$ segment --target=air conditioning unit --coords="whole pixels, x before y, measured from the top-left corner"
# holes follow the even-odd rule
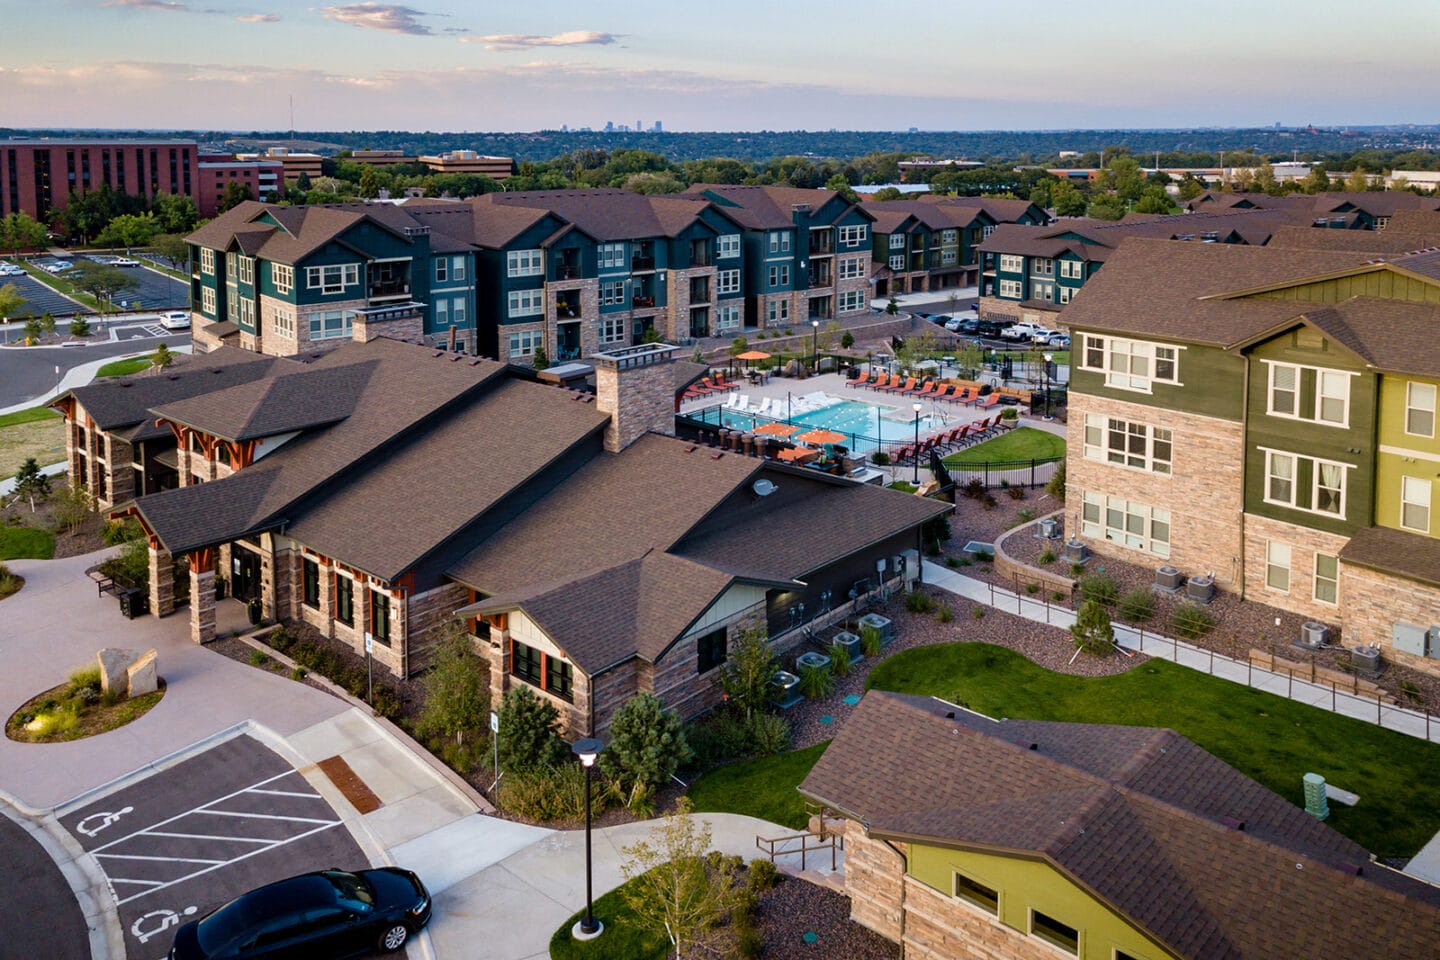
[[[1207,576],[1197,576],[1189,578],[1186,584],[1186,594],[1189,599],[1207,605],[1213,599],[1215,590],[1213,579]]]
[[[1178,593],[1184,583],[1184,578],[1180,571],[1172,566],[1160,566],[1156,571],[1155,588],[1170,594]]]
[[[1372,677],[1379,674],[1380,668],[1381,652],[1378,646],[1362,646],[1353,649],[1351,653],[1353,666],[1357,672]]]
[[[1049,540],[1057,538],[1059,535],[1058,522],[1053,518],[1047,518],[1039,521],[1037,534],[1040,538]]]
[[[842,644],[846,649],[849,660],[853,662],[862,656],[862,641],[860,636],[847,631],[843,631],[836,634],[833,639],[834,643]]]
[[[891,619],[875,613],[869,613],[859,618],[858,624],[861,628],[870,627],[879,631],[882,644],[887,644],[895,639],[895,628]]]
[[[1083,563],[1089,558],[1089,551],[1087,546],[1080,540],[1073,538],[1065,543],[1065,555],[1067,560],[1074,563]]]
[[[1307,649],[1318,650],[1324,646],[1328,633],[1328,627],[1323,623],[1315,621],[1309,621],[1302,624],[1298,645]]]

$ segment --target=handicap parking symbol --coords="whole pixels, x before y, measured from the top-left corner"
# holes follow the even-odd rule
[[[130,927],[130,932],[143,944],[172,927],[180,926],[183,917],[193,916],[199,909],[192,904],[179,913],[166,909],[160,909],[148,912],[136,920]]]
[[[117,811],[111,812],[99,812],[90,815],[80,820],[76,827],[77,832],[92,838],[105,829],[117,822],[123,815],[133,812],[133,807],[127,806]]]

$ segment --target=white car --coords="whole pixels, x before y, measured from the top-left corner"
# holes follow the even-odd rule
[[[0,263],[0,276],[23,276],[27,273],[23,268],[17,265],[8,263]]]
[[[40,264],[41,268],[53,274],[58,274],[70,268],[74,265],[67,261],[54,261]]]
[[[1036,323],[1028,322],[1018,322],[1004,329],[1000,333],[1001,339],[1027,341],[1033,340],[1035,336],[1042,334],[1048,335],[1053,332]]]
[[[114,257],[109,261],[109,265],[117,267],[137,267],[141,264],[136,260],[124,257]]]
[[[161,314],[160,321],[161,326],[168,330],[190,329],[191,323],[190,314],[185,311],[168,311]]]

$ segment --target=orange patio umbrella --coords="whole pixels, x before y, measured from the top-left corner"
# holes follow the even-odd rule
[[[798,442],[815,446],[822,446],[826,444],[839,444],[847,440],[846,435],[833,431],[822,429],[815,429],[802,434],[794,438]]]
[[[756,361],[770,359],[772,355],[766,352],[757,350],[750,350],[737,355],[735,359],[743,361]]]
[[[762,425],[756,428],[753,432],[757,434],[770,435],[781,437],[788,437],[793,434],[802,429],[803,427],[775,422],[771,422]]]

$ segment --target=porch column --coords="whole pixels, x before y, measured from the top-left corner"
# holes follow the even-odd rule
[[[216,606],[214,556],[213,547],[191,553],[189,558],[190,600],[190,630],[192,641],[198,644],[203,644],[214,640],[216,635]]]
[[[171,614],[175,608],[174,591],[174,564],[172,554],[161,547],[157,539],[151,537],[149,544],[149,601],[150,611],[157,617]]]

